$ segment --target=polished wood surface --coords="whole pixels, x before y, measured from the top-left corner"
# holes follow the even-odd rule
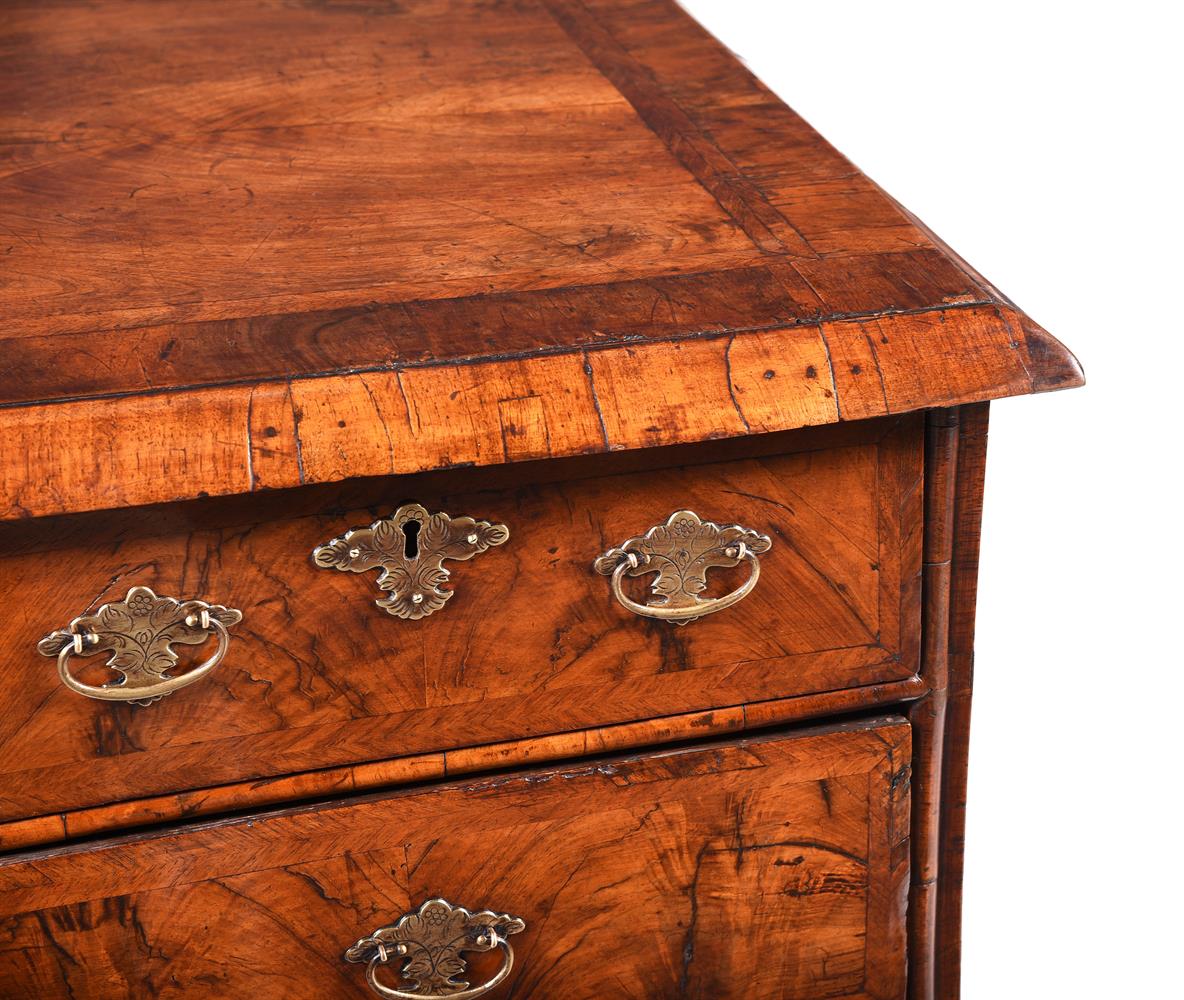
[[[943,1000],[959,1000],[961,985],[962,894],[971,702],[974,662],[974,636],[979,560],[979,550],[985,474],[989,403],[960,407],[958,459],[951,556],[951,571],[947,687],[939,827],[940,870],[937,888],[934,996]]]
[[[513,938],[519,961],[499,996],[554,998],[687,996],[811,1000],[833,997],[904,1000],[904,919],[908,862],[909,728],[892,718],[777,736],[591,762],[572,769],[528,772],[385,795],[13,858],[0,865],[0,993],[33,998],[233,997],[368,996],[362,969],[342,962],[343,948],[433,896],[522,916],[527,930]]]
[[[960,994],[961,904],[974,620],[988,416],[987,403],[930,413],[927,427],[923,645],[921,673],[926,692],[907,709],[914,735],[912,864],[909,910],[910,1000],[956,1000]]]
[[[944,737],[948,687],[948,638],[950,607],[950,575],[955,505],[959,423],[958,410],[933,411],[927,417],[925,533],[923,580],[924,625],[921,670],[928,692],[908,709],[914,732],[914,819],[909,914],[910,1000],[934,1000],[937,923],[937,899],[940,864],[940,824]]]
[[[427,780],[542,763],[762,729],[789,722],[847,714],[903,704],[922,696],[927,690],[919,676],[903,680],[820,694],[770,700],[545,736],[499,742],[291,774],[262,781],[252,780],[4,822],[0,822],[0,852],[70,841],[159,824],[228,814],[403,785]]]
[[[9,680],[0,734],[0,996],[370,996],[343,947],[432,894],[520,913],[529,924],[506,996],[958,999],[967,746],[988,400],[1082,384],[1074,356],[783,104],[671,0],[11,0],[0,4],[0,599],[0,664]],[[195,685],[147,708],[86,700],[64,689],[36,640],[137,584],[243,609],[225,663]],[[592,559],[683,508],[771,535],[758,588],[735,607],[682,628],[634,616],[615,602]],[[452,569],[453,599],[431,619],[403,622],[374,607],[374,577],[316,569],[312,549],[407,502],[508,524],[510,541]],[[865,719],[788,735],[746,733],[837,715]],[[715,596],[742,582],[740,569],[712,573]]]
[[[489,464],[760,433],[1079,384],[1074,358],[907,214],[748,73],[670,0],[536,0],[532,2],[288,3],[251,0],[198,4],[111,0],[99,3],[6,3],[0,28],[0,401],[0,518],[19,518],[472,464]]]
[[[14,522],[3,532],[5,589],[16,612],[0,620],[0,662],[27,679],[13,689],[0,728],[1,819],[12,819],[300,771],[906,679],[918,669],[922,443],[919,415],[851,426],[845,446],[817,448],[817,435],[804,431],[781,443],[789,453],[484,491],[484,471],[474,469],[454,492],[417,494],[427,508],[507,523],[511,539],[468,563],[453,563],[452,601],[421,622],[397,620],[375,607],[375,577],[316,568],[312,548],[391,509],[405,498],[378,482],[365,508],[292,517],[282,494],[254,505],[254,520],[243,525],[214,505],[192,511],[188,525],[160,528],[154,518],[95,515],[43,522],[35,533]],[[34,648],[41,635],[139,583],[181,598],[200,597],[243,610],[225,662],[202,681],[148,707],[95,701],[73,694]],[[683,627],[641,618],[621,608],[591,564],[603,551],[656,525],[683,507],[723,523],[739,523],[773,537],[756,590],[736,606]],[[742,566],[709,577],[713,593],[727,593],[747,575]],[[92,659],[92,682],[109,680],[101,655]]]

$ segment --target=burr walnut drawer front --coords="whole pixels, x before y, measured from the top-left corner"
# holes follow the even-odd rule
[[[0,995],[36,998],[250,997],[254,1000],[372,996],[369,977],[389,996],[443,996],[467,982],[472,995],[525,998],[743,997],[747,1000],[904,997],[904,921],[908,875],[909,729],[903,720],[889,718],[588,763],[568,770],[533,771],[411,789],[14,858],[0,864]]]
[[[920,418],[911,416],[706,450],[701,446],[671,456],[683,464],[660,469],[663,453],[394,479],[6,525],[0,527],[0,588],[6,611],[0,619],[6,710],[0,717],[0,820],[329,767],[908,679],[916,671],[920,553],[922,438]],[[672,609],[689,624],[650,617]]]

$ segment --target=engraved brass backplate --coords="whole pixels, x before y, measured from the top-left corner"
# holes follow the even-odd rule
[[[123,600],[105,604],[92,614],[76,617],[66,629],[51,632],[39,641],[38,650],[44,655],[57,658],[61,679],[69,689],[92,699],[147,705],[202,678],[219,664],[227,651],[229,640],[227,628],[242,620],[238,610],[197,600],[179,601],[169,597],[159,597],[148,587],[139,586],[131,588]],[[87,655],[107,651],[113,653],[105,665],[119,676],[101,688],[81,682],[69,672],[68,661],[73,654]],[[176,677],[169,674],[179,661],[172,644],[200,644],[213,637],[219,641],[214,653],[200,665]]]
[[[453,595],[454,591],[443,589],[451,574],[443,565],[445,560],[463,561],[505,542],[510,535],[507,526],[465,517],[454,518],[443,512],[431,514],[420,504],[407,504],[368,527],[353,530],[316,548],[312,555],[317,566],[359,573],[380,569],[377,587],[391,595],[374,601],[376,605],[396,617],[414,620],[423,618],[442,608]]]
[[[627,609],[641,616],[668,620],[681,625],[732,606],[750,593],[759,578],[760,564],[757,555],[770,550],[770,537],[738,525],[722,525],[703,520],[693,511],[681,510],[673,513],[664,524],[653,527],[642,536],[632,538],[601,555],[593,565],[597,572],[611,577],[614,596]],[[742,560],[750,563],[750,575],[743,585],[722,598],[703,598],[709,568],[735,568]],[[656,573],[650,589],[655,598],[644,605],[634,601],[623,591],[622,576],[639,577]]]
[[[393,998],[445,997],[460,1000],[481,996],[494,988],[507,977],[513,965],[513,950],[506,938],[525,930],[525,923],[517,917],[487,910],[474,913],[438,898],[425,901],[417,911],[403,915],[395,924],[383,927],[352,945],[344,954],[347,962],[368,964],[368,982],[377,995]],[[499,947],[503,953],[502,966],[490,980],[474,988],[460,978],[467,973],[467,962],[461,957],[463,952],[486,952]],[[395,960],[403,961],[399,974],[408,985],[404,988],[384,985],[377,976],[379,970]]]

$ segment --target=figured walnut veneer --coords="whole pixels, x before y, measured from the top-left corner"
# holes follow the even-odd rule
[[[1074,358],[860,173],[669,0],[534,0],[512,3],[159,2],[110,0],[96,4],[8,3],[0,33],[0,436],[0,518],[18,518],[472,464],[483,465],[769,432],[1079,384]]]
[[[281,998],[368,995],[359,968],[341,961],[343,947],[433,895],[513,912],[527,923],[513,940],[519,963],[498,996],[577,999],[600,997],[746,997],[755,1000],[886,1000],[903,997],[909,817],[909,726],[898,718],[768,738],[591,762],[585,765],[425,788],[30,856],[0,868],[0,920],[6,936],[0,955],[0,993],[32,998],[186,996]]]
[[[6,683],[0,733],[0,993],[28,998],[370,996],[345,947],[434,897],[524,917],[517,966],[495,997],[958,1000],[961,878],[977,559],[989,399],[1080,385],[1074,357],[814,131],[670,0],[8,0],[0,14],[0,661]],[[149,708],[103,703],[67,691],[35,648],[43,634],[139,587],[243,610],[219,669]],[[593,560],[681,509],[770,538],[757,586],[736,604],[682,628],[636,616],[616,602]],[[372,576],[317,569],[310,552],[408,503],[509,528],[509,537],[462,568],[452,598],[410,587],[383,613]],[[386,570],[441,575],[383,536]],[[722,565],[708,577],[715,597],[741,586],[745,568]],[[89,686],[112,679],[100,656],[69,661]],[[859,720],[798,733],[773,728],[838,715]],[[375,562],[338,545],[321,563]]]
[[[15,819],[109,802],[378,759],[908,679],[918,670],[923,421],[915,415],[820,432],[801,432],[777,444],[787,452],[714,462],[710,446],[692,450],[696,464],[613,474],[602,460],[576,479],[481,491],[482,473],[454,476],[451,490],[416,494],[428,509],[470,512],[510,526],[510,540],[469,565],[445,611],[419,622],[397,620],[374,606],[374,583],[365,576],[320,570],[309,557],[316,544],[393,508],[389,482],[371,485],[367,510],[288,516],[285,496],[254,510],[248,523],[215,502],[192,509],[176,526],[150,517],[97,515],[0,526],[6,580],[24,594],[24,613],[0,618],[0,661],[28,676],[12,693],[0,725],[0,819]],[[243,611],[231,650],[216,672],[150,710],[98,704],[62,688],[53,669],[25,670],[25,661],[48,624],[56,624],[127,589],[129,580],[169,592],[213,594]],[[755,591],[730,611],[682,629],[639,619],[619,605],[591,564],[599,553],[681,504],[749,526],[776,539]],[[724,594],[746,575],[744,568],[714,573],[712,587]]]

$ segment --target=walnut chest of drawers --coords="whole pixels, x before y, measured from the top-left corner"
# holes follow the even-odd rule
[[[0,996],[25,998],[290,997],[947,999],[958,996],[961,854],[978,534],[989,400],[1081,384],[1074,358],[831,147],[669,0],[231,0],[205,3],[12,1],[0,13],[0,638],[5,705],[0,728]]]

